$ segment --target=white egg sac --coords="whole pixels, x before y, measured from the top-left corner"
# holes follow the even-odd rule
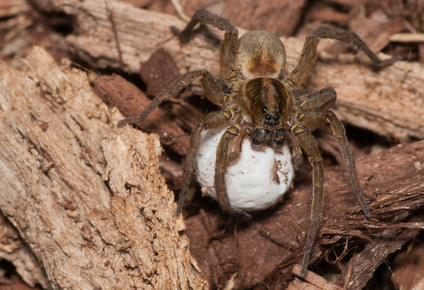
[[[292,155],[287,144],[277,150],[268,147],[263,150],[253,150],[250,139],[246,138],[242,145],[242,151],[238,159],[231,165],[228,168],[225,178],[227,193],[229,197],[231,207],[245,211],[253,211],[266,209],[272,206],[281,200],[283,196],[288,190],[294,177],[294,171],[291,160]],[[219,141],[227,128],[221,129],[208,130],[203,133],[201,143],[197,154],[196,165],[196,171],[197,179],[202,188],[202,192],[216,199],[216,192],[214,186],[216,152]]]

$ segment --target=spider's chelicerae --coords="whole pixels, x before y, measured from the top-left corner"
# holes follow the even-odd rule
[[[212,102],[220,107],[219,111],[211,112],[198,121],[191,135],[190,146],[185,160],[181,191],[178,203],[177,215],[181,214],[184,201],[195,166],[196,158],[203,134],[209,130],[218,129],[222,131],[216,150],[216,158],[213,182],[217,200],[223,211],[235,215],[248,215],[245,208],[236,204],[227,192],[226,177],[227,169],[239,160],[243,149],[248,143],[253,151],[262,151],[269,148],[279,153],[286,144],[290,144],[295,167],[302,162],[302,150],[305,152],[313,169],[313,189],[310,219],[310,224],[305,245],[301,271],[301,277],[305,276],[310,256],[322,217],[324,194],[324,169],[321,155],[316,142],[309,129],[325,123],[329,123],[335,136],[345,163],[349,171],[354,191],[366,217],[370,217],[370,212],[362,194],[353,156],[342,124],[330,108],[335,104],[336,94],[333,88],[328,87],[314,93],[294,98],[290,92],[305,80],[315,62],[317,46],[321,38],[336,39],[356,46],[368,55],[376,67],[383,67],[392,61],[381,61],[356,34],[350,31],[323,26],[315,29],[308,34],[298,61],[296,65],[287,78],[279,80],[285,66],[285,49],[283,43],[274,34],[264,31],[250,31],[239,38],[237,29],[230,21],[206,10],[198,10],[181,34],[181,39],[187,38],[197,23],[213,25],[226,33],[220,49],[220,69],[225,86],[220,82],[215,81],[208,71],[204,69],[187,72],[165,87],[139,116],[125,119],[119,122],[119,126],[144,119],[161,103],[171,97],[196,78],[200,78],[205,96]],[[230,89],[229,94],[223,87]],[[288,189],[282,189],[281,195]],[[252,207],[248,210],[261,209]]]

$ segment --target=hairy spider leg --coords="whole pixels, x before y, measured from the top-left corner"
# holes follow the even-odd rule
[[[365,216],[370,219],[371,215],[369,209],[365,200],[363,196],[359,180],[352,151],[346,136],[345,128],[344,127],[336,115],[332,111],[328,111],[323,113],[323,117],[325,117],[325,120],[330,124],[331,128],[339,146],[342,156],[347,167],[348,168],[353,186],[354,192],[361,206]]]
[[[214,185],[216,192],[217,199],[223,211],[233,215],[243,216],[250,219],[251,216],[244,211],[232,208],[229,201],[225,179],[230,159],[231,149],[234,141],[240,133],[241,129],[237,124],[234,124],[228,128],[220,139],[217,149],[216,155],[215,174],[214,181]]]
[[[303,101],[300,106],[300,115],[298,117],[304,126],[310,127],[316,127],[326,123],[329,123],[333,133],[337,141],[344,162],[349,172],[354,192],[361,206],[365,216],[370,219],[371,215],[369,209],[364,199],[360,185],[359,179],[355,164],[355,160],[350,146],[348,141],[344,127],[334,112],[327,109],[333,106],[337,96],[335,91],[332,87],[328,87],[306,97],[302,95],[299,99],[299,101]]]
[[[337,40],[348,43],[355,46],[366,53],[373,63],[373,66],[378,69],[389,65],[393,63],[398,59],[392,58],[384,61],[377,57],[357,34],[351,31],[327,26],[320,26],[310,32],[307,36],[301,53],[298,61],[295,67],[291,73],[288,79],[290,81],[296,86],[301,85],[308,75],[314,65],[317,55],[317,49],[320,39],[324,39],[327,38]]]
[[[227,19],[217,15],[216,14],[205,9],[201,9],[196,12],[190,21],[180,35],[181,42],[186,42],[190,34],[197,23],[208,24],[213,26],[225,32],[224,40],[221,45],[220,54],[220,61],[221,75],[224,80],[236,80],[235,65],[235,55],[237,48],[238,35],[238,31],[236,27]]]
[[[174,95],[181,91],[181,89],[185,87],[189,84],[195,79],[201,77],[201,83],[205,93],[206,97],[213,103],[218,105],[222,105],[225,101],[226,97],[216,82],[210,74],[206,69],[196,70],[190,71],[182,75],[162,89],[145,109],[144,111],[137,116],[124,119],[118,122],[118,128],[126,124],[144,120],[149,114],[163,102],[167,100]]]
[[[300,275],[301,277],[305,277],[311,254],[318,231],[321,223],[324,203],[324,184],[325,180],[323,163],[320,151],[319,152],[318,146],[313,136],[308,129],[299,124],[293,130],[297,137],[299,144],[308,157],[308,161],[312,165],[313,171],[313,190],[311,207],[310,222],[305,245]]]
[[[181,214],[183,207],[184,202],[187,194],[192,174],[194,170],[195,162],[198,149],[200,145],[201,141],[202,132],[208,129],[212,129],[222,127],[226,125],[229,119],[228,115],[221,111],[216,111],[207,114],[198,121],[190,136],[190,145],[184,162],[183,171],[181,190],[179,196],[178,204],[176,214],[178,216]]]
[[[337,95],[335,90],[331,87],[327,87],[318,91],[298,96],[295,99],[297,108],[299,108],[295,112],[295,118],[301,120],[304,116],[306,111],[315,111],[326,110],[334,106],[336,99]],[[296,172],[303,167],[303,158],[301,149],[298,141],[294,133],[289,130],[285,133],[291,145],[292,149],[292,162]]]
[[[311,219],[304,250],[301,272],[301,276],[305,277],[314,243],[317,235],[322,217],[324,193],[323,189],[324,183],[324,175],[322,159],[315,140],[311,134],[303,126],[311,128],[324,124],[328,122],[338,143],[344,162],[347,167],[350,174],[354,192],[359,200],[365,216],[369,219],[370,215],[369,209],[363,197],[353,155],[346,136],[345,129],[335,114],[329,109],[333,106],[337,96],[335,90],[331,87],[327,87],[317,92],[296,98],[298,109],[294,115],[295,124],[299,124],[295,121],[303,123],[293,127],[292,131],[297,135],[297,139],[300,145],[308,156],[309,161],[313,167],[313,196],[311,208]]]
[[[333,108],[336,102],[337,94],[333,87],[327,87],[318,91],[296,97],[296,103],[300,110],[301,111],[318,111],[327,110]]]

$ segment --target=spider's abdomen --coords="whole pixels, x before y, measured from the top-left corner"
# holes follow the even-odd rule
[[[286,55],[284,46],[280,39],[270,32],[264,31],[250,31],[243,35],[238,41],[238,46],[235,63],[235,68],[239,73],[239,77],[243,79],[249,79],[266,77],[271,78],[277,78],[279,75],[281,70],[284,69]]]

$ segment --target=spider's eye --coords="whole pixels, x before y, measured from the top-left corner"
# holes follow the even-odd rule
[[[266,120],[271,120],[271,115],[267,114],[265,117]]]
[[[280,117],[281,116],[277,115],[273,118],[277,121],[278,121]]]
[[[262,113],[264,113],[264,115],[267,111],[267,110],[264,106],[262,109]]]

